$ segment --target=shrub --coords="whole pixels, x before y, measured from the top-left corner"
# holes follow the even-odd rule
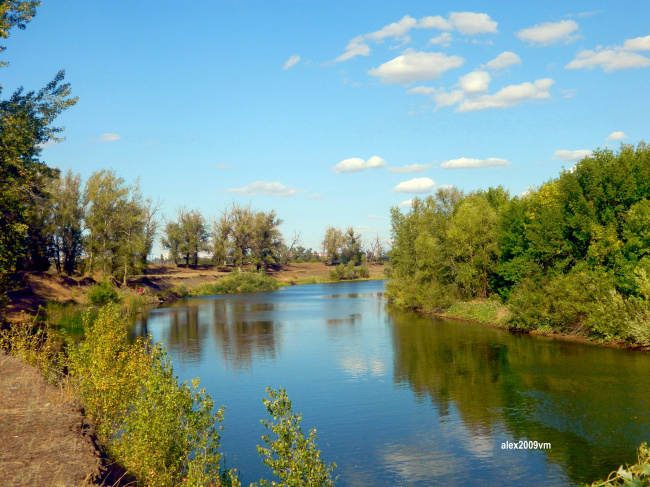
[[[330,475],[336,467],[335,462],[327,465],[320,459],[321,453],[316,444],[317,436],[315,429],[310,430],[308,438],[304,437],[300,426],[301,416],[293,414],[291,404],[284,389],[274,390],[267,388],[269,398],[263,400],[267,410],[274,421],[262,420],[263,425],[272,432],[273,438],[269,435],[261,436],[268,447],[257,446],[258,452],[260,456],[264,457],[263,461],[273,472],[280,479],[281,483],[271,482],[262,479],[259,484],[264,487],[277,486],[316,487],[334,485]]]
[[[140,339],[131,345],[127,342],[126,322],[117,305],[108,305],[100,310],[93,325],[88,324],[86,340],[70,350],[70,374],[75,381],[89,416],[96,422],[99,436],[106,445],[109,454],[147,486],[187,485],[202,486],[220,476],[220,456],[218,452],[220,423],[223,417],[223,408],[212,415],[213,402],[203,390],[198,390],[198,380],[191,383],[178,384],[165,350],[158,345],[152,346],[149,341]]]
[[[87,292],[87,297],[90,303],[94,305],[104,305],[104,304],[120,302],[122,299],[119,292],[115,288],[109,280],[104,280],[99,283],[93,284]]]
[[[276,279],[265,275],[264,271],[258,272],[256,271],[242,272],[238,270],[234,270],[227,276],[213,283],[205,284],[198,287],[195,292],[196,295],[235,294],[240,294],[269,291],[275,290],[279,288],[279,284]]]

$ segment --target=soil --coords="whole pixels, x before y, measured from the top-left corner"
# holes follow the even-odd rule
[[[104,485],[126,485],[128,481],[121,479],[119,468],[109,466],[96,439],[93,426],[84,416],[82,408],[69,393],[46,382],[39,371],[0,350],[0,486],[58,487]],[[86,305],[85,293],[91,285],[100,280],[102,276],[84,277],[67,277],[48,272],[19,274],[15,276],[19,289],[9,294],[10,302],[4,319],[10,323],[27,319],[29,315],[35,315],[49,300]],[[149,266],[146,275],[129,277],[125,291],[135,293],[140,287],[151,296],[182,283],[190,287],[216,280],[227,275],[233,269],[229,267],[201,266],[191,267],[164,265]],[[320,263],[304,263],[272,267],[266,272],[282,282],[295,284],[299,278],[309,277],[326,278],[333,267]],[[370,265],[371,278],[383,278],[384,266]]]
[[[84,417],[80,407],[66,391],[48,384],[38,370],[0,351],[0,450],[0,486],[44,486],[51,487],[100,485],[107,472],[101,451],[96,441],[93,427]]]

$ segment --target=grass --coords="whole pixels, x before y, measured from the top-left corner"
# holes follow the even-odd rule
[[[447,316],[475,321],[481,323],[503,323],[507,314],[507,309],[499,300],[480,300],[478,301],[457,301],[451,304],[442,314]]]
[[[277,290],[280,286],[277,279],[267,276],[262,272],[250,272],[233,271],[229,275],[214,282],[203,284],[190,291],[190,295],[199,296],[222,294],[242,294]]]

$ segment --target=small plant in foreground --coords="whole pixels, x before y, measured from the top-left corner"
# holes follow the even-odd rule
[[[267,434],[262,437],[268,447],[257,446],[258,452],[263,458],[264,464],[271,468],[274,474],[279,478],[280,482],[261,480],[260,485],[264,487],[278,487],[282,486],[303,487],[333,486],[331,472],[336,468],[336,464],[332,463],[327,466],[320,458],[321,453],[316,444],[317,437],[315,429],[310,430],[308,438],[304,438],[300,425],[301,415],[292,414],[291,402],[288,398],[284,389],[274,390],[266,388],[270,399],[264,399],[264,404],[274,421],[261,420],[265,427],[271,430],[275,438]]]
[[[632,487],[645,487],[650,486],[650,450],[645,442],[638,448],[638,463],[623,469],[621,465],[618,470],[611,473],[606,480],[599,480],[590,484],[585,484],[585,487],[617,487],[621,486]]]

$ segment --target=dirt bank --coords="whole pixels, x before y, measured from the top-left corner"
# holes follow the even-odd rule
[[[100,485],[108,472],[96,441],[93,427],[84,417],[80,407],[66,391],[47,384],[39,371],[0,350],[0,438],[0,486],[59,487]]]

